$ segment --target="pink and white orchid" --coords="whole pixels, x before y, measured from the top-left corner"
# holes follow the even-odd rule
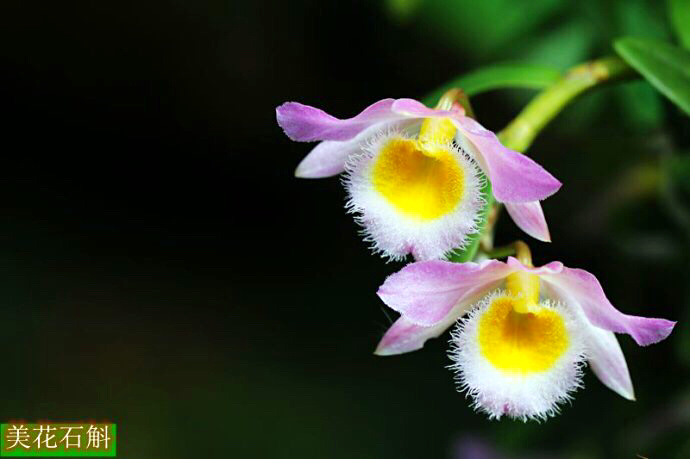
[[[557,191],[562,184],[531,159],[502,145],[496,135],[465,114],[458,104],[449,104],[446,111],[431,109],[413,99],[385,99],[371,105],[352,118],[338,119],[316,108],[293,102],[285,103],[276,109],[278,123],[293,141],[321,141],[297,167],[296,176],[306,178],[321,178],[348,172],[345,182],[349,196],[348,208],[356,214],[375,250],[395,260],[411,253],[419,260],[439,259],[454,249],[463,247],[468,234],[476,232],[477,218],[483,202],[479,169],[489,178],[496,201],[503,202],[515,223],[531,236],[544,241],[551,240],[540,202]]]
[[[458,264],[444,261],[414,262],[388,278],[377,293],[387,305],[401,314],[379,343],[375,353],[382,355],[400,354],[421,348],[428,339],[438,336],[458,322],[451,336],[451,357],[460,387],[474,399],[474,407],[496,419],[504,415],[521,419],[545,418],[557,412],[559,404],[581,385],[581,367],[586,360],[603,384],[627,399],[634,400],[634,391],[625,359],[614,333],[627,333],[642,347],[663,340],[671,333],[676,322],[623,314],[610,303],[596,277],[585,270],[568,268],[558,261],[534,268],[528,258],[509,258],[506,262],[491,260]]]

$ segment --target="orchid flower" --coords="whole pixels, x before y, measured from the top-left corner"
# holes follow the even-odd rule
[[[511,257],[505,262],[496,260],[462,263],[431,261],[412,263],[388,278],[377,293],[387,305],[401,314],[379,343],[376,353],[380,355],[400,354],[421,348],[426,340],[440,335],[443,331],[456,324],[451,336],[450,358],[460,388],[473,398],[475,408],[486,413],[491,419],[506,416],[522,419],[542,419],[555,414],[560,404],[569,399],[573,391],[581,386],[582,366],[586,361],[603,384],[627,399],[634,400],[634,391],[625,359],[614,333],[627,333],[642,347],[663,340],[671,333],[676,322],[623,314],[610,303],[595,276],[584,270],[568,268],[558,261],[534,268],[527,250],[515,258]]]
[[[306,178],[322,178],[346,172],[345,185],[349,194],[348,209],[356,215],[375,251],[393,259],[400,259],[410,253],[418,260],[439,259],[454,249],[464,247],[468,235],[476,232],[480,209],[486,200],[481,191],[483,180],[480,170],[488,177],[496,200],[503,203],[516,224],[528,234],[540,240],[550,241],[549,231],[539,202],[557,191],[562,184],[531,159],[502,145],[496,135],[468,116],[460,105],[442,98],[437,109],[431,109],[413,99],[385,99],[371,105],[353,118],[338,119],[316,108],[293,102],[286,103],[276,108],[277,120],[289,138],[296,141],[321,141],[297,166],[296,176]]]

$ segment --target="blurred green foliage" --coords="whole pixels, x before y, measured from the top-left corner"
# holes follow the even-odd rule
[[[569,2],[554,0],[539,0],[527,2],[519,5],[505,0],[487,0],[483,2],[435,0],[388,0],[388,11],[395,20],[419,27],[428,33],[438,36],[444,47],[454,47],[460,55],[472,57],[472,67],[490,65],[504,61],[518,62],[524,65],[537,65],[562,71],[584,60],[613,53],[612,43],[617,37],[628,35],[669,41],[672,27],[683,43],[688,35],[689,22],[684,19],[690,9],[686,0],[670,1],[668,10],[653,0],[602,1],[592,0]],[[658,94],[643,84],[619,88],[589,101],[586,116],[590,118],[604,112],[606,107],[613,105],[620,108],[620,116],[629,127],[648,131],[661,121],[661,108]]]
[[[690,2],[687,0],[669,0],[669,13],[670,19],[673,25],[680,44],[686,48],[690,48]]]

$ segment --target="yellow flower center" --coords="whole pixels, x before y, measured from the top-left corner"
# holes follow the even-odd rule
[[[377,191],[382,195],[397,209],[408,216],[424,220],[436,219],[452,211],[462,199],[465,189],[465,172],[449,148],[455,132],[455,128],[450,120],[430,118],[423,122],[418,141],[401,137],[391,139],[384,145],[372,170],[372,181]]]
[[[482,355],[495,367],[506,372],[522,374],[545,371],[551,368],[567,350],[569,346],[569,339],[563,315],[557,310],[538,305],[538,277],[532,274],[519,272],[509,275],[506,284],[508,290],[507,294],[493,298],[488,308],[480,317],[479,328],[479,344]]]

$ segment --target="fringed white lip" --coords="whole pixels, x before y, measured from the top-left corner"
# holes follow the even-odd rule
[[[369,141],[358,155],[351,156],[347,163],[344,184],[348,193],[348,201],[346,205],[348,211],[355,214],[355,219],[363,228],[364,240],[371,243],[372,250],[392,260],[400,260],[410,253],[418,260],[442,259],[451,249],[464,248],[468,234],[476,233],[480,210],[485,202],[480,190],[484,183],[477,164],[455,143],[439,146],[452,154],[458,165],[464,172],[464,189],[462,197],[451,211],[437,218],[426,220],[404,214],[377,190],[372,180],[373,169],[382,150],[391,139],[414,139],[417,132],[410,133],[394,130],[389,130],[380,133]]]
[[[524,421],[531,420],[544,420],[558,413],[560,405],[570,400],[573,392],[582,387],[582,368],[586,359],[583,326],[576,315],[563,303],[542,302],[540,306],[557,311],[563,317],[568,336],[568,347],[547,370],[520,374],[508,372],[495,367],[481,352],[479,340],[480,319],[487,311],[493,299],[506,293],[499,290],[487,296],[477,304],[466,318],[459,321],[451,334],[449,358],[454,362],[448,367],[457,373],[455,377],[459,391],[464,392],[474,400],[473,407],[478,411],[486,413],[490,419],[499,419],[506,416]]]

